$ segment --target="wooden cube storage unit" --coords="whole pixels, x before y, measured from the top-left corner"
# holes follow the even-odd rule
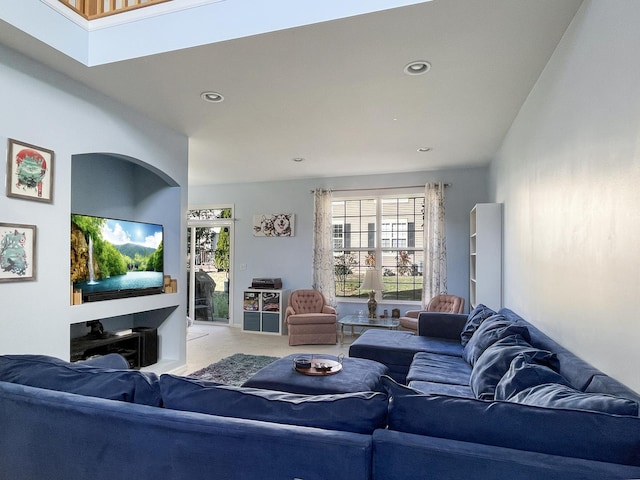
[[[284,325],[284,314],[287,306],[289,290],[263,289],[249,289],[244,291],[243,296],[243,331],[279,335],[283,335],[287,333],[286,325]]]

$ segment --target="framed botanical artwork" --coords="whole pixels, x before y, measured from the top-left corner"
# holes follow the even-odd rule
[[[25,225],[4,223],[0,223],[0,282],[36,280],[36,239],[37,227],[34,225]]]
[[[44,148],[18,141],[10,138],[8,144],[7,175],[7,196],[51,203],[53,199],[53,174],[54,152]]]
[[[253,216],[253,236],[278,237],[287,237],[294,236],[294,232],[295,214],[258,214]]]

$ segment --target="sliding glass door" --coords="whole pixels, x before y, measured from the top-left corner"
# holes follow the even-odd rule
[[[233,225],[232,220],[232,208],[219,208],[192,210],[188,211],[187,252],[187,282],[188,306],[187,315],[192,322],[211,322],[228,324],[230,316],[230,274],[231,270]]]

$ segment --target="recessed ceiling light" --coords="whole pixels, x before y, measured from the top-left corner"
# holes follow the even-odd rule
[[[225,97],[221,94],[216,92],[210,91],[205,91],[207,92],[202,92],[200,96],[205,101],[213,103],[219,103],[223,101]]]
[[[427,152],[429,152],[433,149],[430,147],[421,147],[417,149],[417,151],[422,153]]]
[[[404,72],[409,75],[420,75],[424,74],[430,70],[431,66],[430,62],[424,61],[414,61],[404,66]]]
[[[304,160],[304,158],[302,157],[296,157],[292,159],[295,162],[300,163],[298,162],[303,162]]]

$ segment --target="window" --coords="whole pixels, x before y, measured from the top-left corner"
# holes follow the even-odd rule
[[[408,230],[408,224],[406,220],[399,223],[390,222],[386,221],[381,224],[381,246],[384,248],[392,247],[403,248],[407,248]]]
[[[333,224],[333,246],[334,250],[341,250],[345,246],[344,241],[344,225],[338,224]]]
[[[363,198],[334,199],[332,205],[334,264],[336,295],[343,298],[364,298],[369,294],[360,290],[366,269],[372,266],[382,271],[384,288],[382,299],[390,300],[420,301],[422,293],[424,201],[424,194],[420,194],[399,196],[370,196]]]

